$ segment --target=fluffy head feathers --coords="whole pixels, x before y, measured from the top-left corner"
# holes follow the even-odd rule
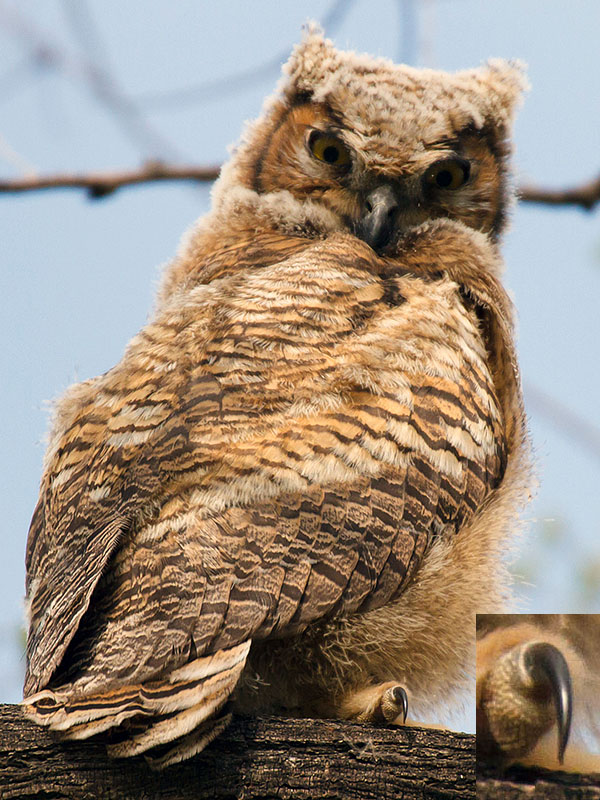
[[[371,137],[381,128],[383,133],[388,126],[393,126],[390,133],[401,135],[412,143],[422,138],[428,142],[447,135],[449,121],[456,131],[472,123],[478,130],[488,123],[505,126],[510,125],[523,92],[528,86],[522,62],[493,59],[484,66],[451,74],[444,72],[395,64],[387,59],[337,50],[316,26],[311,26],[303,39],[296,47],[284,68],[284,79],[280,88],[291,103],[298,94],[309,96],[313,101],[325,103]],[[408,125],[403,131],[398,131],[399,118]],[[369,117],[364,116],[366,98]]]
[[[453,74],[395,64],[385,59],[338,50],[312,25],[287,62],[276,94],[267,101],[260,118],[250,124],[216,185],[213,195],[215,210],[222,218],[243,220],[246,215],[266,217],[280,230],[282,219],[295,221],[293,228],[324,235],[334,229],[354,230],[368,194],[382,180],[397,181],[406,211],[398,228],[405,230],[430,218],[451,217],[497,237],[504,224],[508,195],[505,178],[509,148],[506,141],[515,111],[527,85],[522,63],[492,60],[482,67]],[[445,158],[453,159],[464,155],[472,164],[471,179],[463,191],[440,198],[423,196],[423,178],[428,168]],[[306,144],[311,130],[329,132],[348,148],[352,166],[346,175],[334,175],[311,157]],[[272,202],[262,200],[271,194]]]

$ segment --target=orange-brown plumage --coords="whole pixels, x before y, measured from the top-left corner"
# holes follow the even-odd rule
[[[498,555],[528,485],[524,467],[524,421],[512,339],[510,304],[498,279],[499,259],[491,231],[501,209],[486,169],[503,182],[505,122],[497,127],[497,155],[479,153],[492,132],[471,145],[477,121],[463,120],[460,162],[473,150],[473,174],[462,195],[443,193],[415,203],[420,177],[439,157],[439,120],[434,127],[435,153],[417,146],[405,171],[397,155],[410,147],[401,135],[390,157],[378,139],[391,123],[379,118],[363,161],[356,134],[331,101],[308,97],[299,77],[258,123],[223,175],[212,215],[194,232],[164,278],[155,317],[130,343],[121,362],[104,375],[73,388],[59,408],[29,538],[27,558],[30,625],[24,705],[33,719],[80,737],[115,728],[123,740],[112,745],[114,755],[130,755],[175,740],[174,750],[159,765],[196,753],[227,723],[218,712],[231,696],[233,709],[377,718],[393,715],[395,692],[378,701],[377,686],[406,685],[412,710],[437,701],[461,687],[473,652],[470,622],[478,604],[495,609],[504,590]],[[379,184],[387,157],[389,180],[404,199],[391,209],[384,239],[374,240],[358,220]],[[335,147],[354,148],[342,168],[322,163],[310,153],[322,128]],[[353,54],[339,54],[313,33],[294,57],[301,60],[320,47],[351,70]],[[509,88],[505,103],[512,103],[518,87]],[[294,85],[303,97],[290,101]]]

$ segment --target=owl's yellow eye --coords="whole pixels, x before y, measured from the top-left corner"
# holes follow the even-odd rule
[[[453,190],[457,189],[464,185],[468,179],[470,174],[470,164],[466,159],[446,159],[436,162],[429,168],[425,174],[424,179],[428,185],[436,187],[440,189]]]
[[[350,152],[344,143],[339,139],[333,136],[316,131],[312,131],[308,141],[308,146],[313,156],[318,160],[336,167],[346,167],[350,165]]]

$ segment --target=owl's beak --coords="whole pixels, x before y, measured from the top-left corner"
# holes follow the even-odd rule
[[[384,183],[372,191],[366,198],[363,209],[363,213],[356,226],[356,235],[364,241],[375,250],[379,250],[389,243],[395,226],[395,220],[399,205],[396,195],[390,185]]]
[[[572,711],[572,688],[569,670],[566,660],[560,651],[551,644],[543,642],[536,642],[527,646],[523,656],[524,666],[535,686],[548,687],[554,706],[556,715],[558,732],[558,761],[562,763],[570,732]]]

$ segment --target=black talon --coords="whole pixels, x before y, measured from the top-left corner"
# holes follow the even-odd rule
[[[392,694],[395,702],[399,704],[401,703],[402,708],[403,720],[403,725],[405,722],[407,717],[408,707],[408,699],[407,694],[404,688],[400,686],[395,686],[393,689]]]
[[[556,711],[558,734],[558,761],[562,764],[570,733],[572,712],[572,685],[569,669],[565,658],[557,648],[548,643],[539,642],[529,645],[524,654],[524,664],[527,671],[535,683],[549,686]]]

